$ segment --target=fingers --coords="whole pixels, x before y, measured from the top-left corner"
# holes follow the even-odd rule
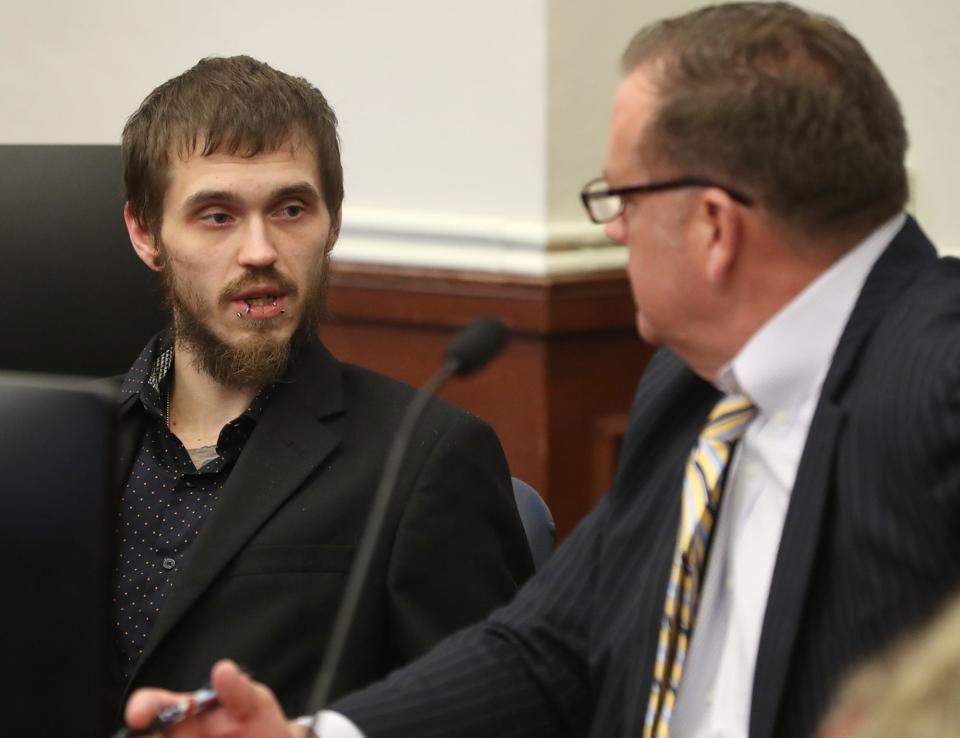
[[[211,685],[218,695],[219,707],[195,716],[167,729],[164,734],[170,738],[288,738],[295,734],[287,724],[282,711],[273,694],[268,688],[252,680],[231,661],[225,660],[217,663],[211,672]],[[150,724],[161,709],[181,701],[189,695],[158,689],[140,689],[133,694],[126,707],[125,715],[127,723],[131,728],[143,728]]]
[[[144,728],[150,723],[161,709],[185,698],[186,694],[176,693],[160,689],[147,688],[137,690],[132,696],[125,707],[125,722],[132,728]]]
[[[304,731],[294,725],[289,725],[273,693],[265,686],[252,680],[231,661],[221,661],[214,666],[211,677],[212,685],[219,695],[221,709],[200,718],[200,723],[207,731],[204,736],[231,738],[285,738],[300,737]]]
[[[248,676],[231,660],[221,660],[214,665],[211,674],[211,684],[218,694],[221,705],[237,719],[242,720],[256,715],[265,710],[279,710],[273,695],[266,687],[255,682]]]

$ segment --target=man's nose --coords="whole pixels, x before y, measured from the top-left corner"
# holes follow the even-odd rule
[[[622,244],[626,243],[627,232],[624,215],[622,212],[604,225],[604,232],[607,239],[614,243]]]
[[[277,260],[278,252],[270,230],[265,222],[259,219],[251,219],[242,240],[238,254],[238,260],[241,266],[256,268],[263,268],[271,265]]]

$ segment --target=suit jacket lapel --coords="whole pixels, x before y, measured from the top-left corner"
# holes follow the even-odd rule
[[[801,459],[790,501],[766,607],[754,677],[749,735],[753,738],[769,738],[773,735],[803,608],[809,605],[806,595],[819,540],[823,512],[831,483],[833,464],[844,424],[844,412],[840,403],[845,388],[870,335],[884,314],[923,266],[936,257],[936,251],[912,219],[907,222],[878,260],[868,277],[841,337],[823,386]]]
[[[336,447],[341,439],[339,426],[322,421],[341,412],[343,407],[341,366],[318,342],[312,342],[298,357],[289,380],[280,383],[247,442],[221,492],[221,497],[200,530],[155,622],[131,681],[170,631],[269,517],[285,502]]]

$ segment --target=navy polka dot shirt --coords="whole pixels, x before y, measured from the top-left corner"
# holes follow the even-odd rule
[[[115,632],[125,674],[128,678],[142,652],[153,623],[183,564],[185,554],[207,515],[216,503],[218,495],[268,399],[271,388],[263,388],[246,412],[221,429],[214,456],[198,470],[180,440],[169,430],[166,417],[167,394],[174,358],[174,349],[169,333],[162,333],[148,344],[125,377],[121,392],[124,396],[139,395],[143,412],[148,416],[145,433],[123,492],[116,530],[119,554],[113,603]]]

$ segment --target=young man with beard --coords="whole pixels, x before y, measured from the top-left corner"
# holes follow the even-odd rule
[[[123,380],[120,438],[122,492],[114,605],[117,659],[108,690],[115,710],[131,687],[147,683],[185,689],[203,681],[216,658],[232,656],[274,689],[287,710],[301,710],[312,685],[387,449],[413,389],[368,371],[336,361],[315,336],[324,309],[329,254],[339,234],[343,188],[336,118],[321,93],[309,84],[247,57],[207,59],[153,91],[128,121],[123,136],[125,219],[136,255],[161,276],[171,310],[172,328],[152,339]],[[488,425],[439,400],[428,407],[403,467],[385,538],[333,691],[340,693],[363,685],[423,652],[442,636],[479,618],[509,597],[532,570],[501,447]]]

